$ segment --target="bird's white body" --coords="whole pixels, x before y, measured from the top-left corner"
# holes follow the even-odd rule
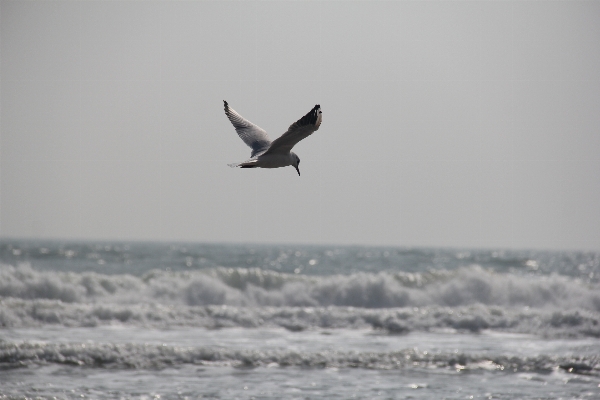
[[[293,166],[300,176],[299,166],[300,160],[298,156],[291,150],[296,143],[310,135],[318,129],[322,120],[322,113],[318,104],[307,114],[289,127],[287,131],[277,139],[273,141],[270,140],[266,132],[261,128],[245,119],[234,110],[229,107],[227,102],[224,100],[225,113],[233,125],[241,139],[252,149],[251,158],[244,162],[229,164],[231,167],[250,168],[276,168],[288,166]]]

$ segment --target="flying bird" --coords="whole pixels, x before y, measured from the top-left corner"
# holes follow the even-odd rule
[[[287,131],[278,138],[273,141],[270,140],[266,131],[249,121],[245,119],[228,105],[227,101],[224,101],[224,105],[225,113],[233,125],[240,138],[252,149],[251,154],[251,158],[243,162],[238,163],[228,164],[230,167],[251,168],[276,168],[288,166],[293,166],[297,171],[300,177],[299,164],[301,159],[291,150],[297,143],[319,129],[322,119],[322,113],[319,105],[315,105],[311,111],[290,126]]]

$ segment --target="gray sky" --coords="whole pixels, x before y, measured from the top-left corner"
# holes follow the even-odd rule
[[[0,236],[44,238],[319,243],[600,250],[600,1],[404,2],[239,2],[1,1],[1,47]],[[323,107],[322,128],[293,149],[302,158],[300,178],[292,167],[269,170],[233,170],[225,164],[246,159],[250,153],[223,113],[223,98],[243,116],[266,130],[273,140],[318,103]]]

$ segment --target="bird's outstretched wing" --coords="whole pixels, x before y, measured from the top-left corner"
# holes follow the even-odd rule
[[[229,107],[228,103],[224,101],[225,114],[233,125],[240,138],[252,149],[251,156],[252,157],[268,149],[271,142],[266,131],[249,121],[245,119],[233,109]]]
[[[289,152],[298,142],[307,137],[317,130],[318,130],[322,121],[322,113],[319,105],[315,105],[312,110],[303,117],[289,127],[285,133],[271,143],[269,149],[263,154],[284,153]]]

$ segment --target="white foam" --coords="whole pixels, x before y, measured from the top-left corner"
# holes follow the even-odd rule
[[[123,274],[40,272],[25,265],[0,267],[0,326],[34,326],[42,324],[57,324],[67,326],[90,326],[113,323],[159,326],[174,324],[180,326],[282,326],[292,330],[302,330],[314,327],[373,327],[396,333],[428,329],[447,328],[477,332],[489,328],[518,332],[543,333],[549,335],[580,335],[600,337],[600,288],[565,276],[551,275],[546,277],[494,273],[476,266],[451,272],[444,271],[421,274],[359,273],[348,275],[320,276],[292,275],[254,269],[231,269],[221,268],[205,271],[168,272],[155,270],[141,277]]]
[[[595,355],[567,357],[563,356],[536,356],[530,357],[508,356],[486,356],[461,353],[433,353],[411,349],[388,352],[368,352],[326,351],[310,352],[283,350],[268,350],[234,349],[211,347],[186,347],[165,345],[90,343],[14,343],[0,342],[0,366],[7,368],[19,368],[25,366],[51,363],[56,364],[93,367],[139,369],[174,367],[187,364],[200,365],[226,365],[248,367],[296,366],[314,368],[359,368],[378,369],[433,368],[455,370],[491,370],[517,372],[551,372],[559,368],[575,373],[600,376],[600,357]]]
[[[261,306],[347,306],[373,308],[438,305],[451,307],[478,304],[543,308],[552,307],[560,309],[576,308],[600,311],[600,287],[561,275],[535,276],[495,273],[475,266],[451,272],[444,271],[421,274],[407,273],[357,273],[349,275],[318,276],[292,275],[254,269],[221,268],[203,271],[167,272],[155,270],[141,277],[129,275],[106,275],[89,272],[81,273],[37,272],[26,265],[0,267],[0,296],[27,299],[54,299],[69,303],[96,301],[125,304],[132,302],[158,302],[163,304]]]

